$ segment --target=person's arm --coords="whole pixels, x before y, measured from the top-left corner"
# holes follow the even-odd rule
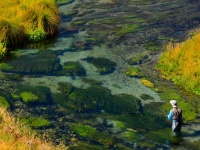
[[[172,120],[173,116],[173,111],[171,109],[168,116],[168,120]]]

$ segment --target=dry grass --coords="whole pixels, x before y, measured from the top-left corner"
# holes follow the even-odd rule
[[[163,76],[168,79],[173,81],[176,84],[182,86],[186,89],[193,92],[198,95],[200,95],[200,31],[196,31],[195,35],[184,42],[176,44],[174,44],[170,43],[165,51],[160,58],[158,63],[157,68],[161,71]]]
[[[19,123],[5,108],[1,107],[0,108],[0,149],[3,150],[66,150],[67,148],[62,144],[55,146],[50,142],[47,142],[38,138],[37,139],[36,133],[35,133],[28,127]]]

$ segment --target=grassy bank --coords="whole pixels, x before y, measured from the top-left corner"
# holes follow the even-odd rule
[[[157,65],[157,69],[161,71],[163,77],[174,82],[175,84],[185,88],[185,89],[194,93],[197,95],[200,95],[200,52],[199,54],[200,48],[200,33],[198,30],[193,37],[187,39],[186,41],[181,43],[175,44],[170,43],[167,47],[166,51],[162,54],[159,60]]]
[[[64,150],[68,149],[63,145],[61,143],[60,145],[54,146],[53,143],[42,140],[38,138],[37,137],[36,133],[35,133],[28,127],[24,125],[19,123],[5,108],[1,107],[0,108],[0,149],[5,150]]]
[[[50,36],[54,34],[58,31],[59,22],[60,20],[57,6],[55,0],[33,0],[35,1],[27,0],[1,0],[0,3],[0,38],[0,57],[1,59],[6,52],[8,47],[11,47],[19,45],[26,41],[39,41],[44,39],[48,36]]]

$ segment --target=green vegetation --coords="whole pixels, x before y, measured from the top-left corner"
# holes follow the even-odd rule
[[[139,30],[140,28],[141,27],[137,24],[129,24],[125,25],[117,31],[116,30],[116,35],[120,35],[118,36],[124,35],[129,33],[133,33]]]
[[[128,60],[128,64],[132,65],[136,65],[141,64],[146,60],[148,59],[148,55],[144,54],[139,54],[135,56]]]
[[[99,58],[89,57],[85,59],[86,61],[92,64],[97,68],[97,72],[98,72],[102,75],[109,73],[111,73],[115,70],[116,64],[116,63],[108,59],[104,58]]]
[[[10,106],[10,105],[6,99],[4,97],[0,96],[0,107],[2,107],[9,108]]]
[[[62,73],[63,73],[68,76],[82,76],[86,75],[85,69],[83,68],[79,62],[65,62],[63,65]]]
[[[200,48],[199,39],[200,41],[200,35],[199,30],[193,37],[188,39],[184,42],[178,44],[174,44],[170,43],[167,47],[166,51],[164,52],[160,58],[156,67],[159,71],[161,71],[163,77],[174,82],[175,84],[183,87],[187,90],[192,92],[197,95],[200,95],[200,56],[198,51]]]
[[[27,103],[34,102],[36,102],[38,99],[38,97],[32,93],[28,92],[23,92],[19,95],[21,96],[23,101]]]
[[[98,143],[105,145],[103,146],[109,147],[113,144],[114,140],[113,138],[109,136],[110,135],[104,132],[101,132],[92,127],[87,125],[78,124],[73,126],[72,125],[72,130],[74,130],[77,134],[90,140],[93,141],[100,142]]]
[[[22,123],[26,123],[27,124],[33,128],[44,128],[50,126],[51,124],[49,121],[43,118],[39,117],[22,117],[21,119],[20,117],[20,120]]]
[[[49,102],[50,100],[49,95],[50,97],[50,89],[48,87],[42,86],[33,86],[19,85],[17,88],[17,90],[15,94],[20,95],[23,101],[29,104],[34,103],[34,104],[45,103]]]
[[[60,20],[58,12],[58,9],[55,0],[36,0],[32,1],[22,0],[1,0],[0,3],[1,8],[0,9],[0,33],[1,31],[0,40],[0,58],[2,58],[5,54],[6,48],[11,47],[19,45],[25,42],[27,39],[31,41],[36,41],[43,40],[46,36],[50,36],[56,33],[58,30]]]
[[[126,75],[132,77],[136,77],[140,78],[145,76],[145,75],[141,70],[139,67],[128,67],[126,71],[125,72]]]

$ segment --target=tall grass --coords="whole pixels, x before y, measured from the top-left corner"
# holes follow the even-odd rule
[[[7,47],[12,46],[20,45],[21,44],[27,39],[32,40],[27,37],[31,36],[35,36],[33,34],[36,33],[37,35],[46,36],[50,36],[56,33],[58,30],[60,20],[57,6],[55,0],[1,0],[0,3],[0,34],[0,43],[4,43]],[[42,40],[41,36],[36,36],[38,40]],[[41,31],[41,34],[38,34],[38,31]],[[34,41],[37,41],[37,39],[34,39]]]
[[[159,60],[156,68],[161,71],[162,75],[166,78],[173,81],[174,83],[183,87],[187,90],[193,92],[197,95],[200,95],[200,31],[196,31],[196,33],[193,37],[189,38],[184,42],[176,44],[171,43],[167,46],[166,50],[161,56]]]
[[[36,133],[34,133],[31,129],[24,125],[19,123],[5,108],[1,107],[0,108],[0,149],[3,150],[66,150],[67,148],[62,144],[55,146],[50,142],[47,142],[38,138],[37,139]]]

